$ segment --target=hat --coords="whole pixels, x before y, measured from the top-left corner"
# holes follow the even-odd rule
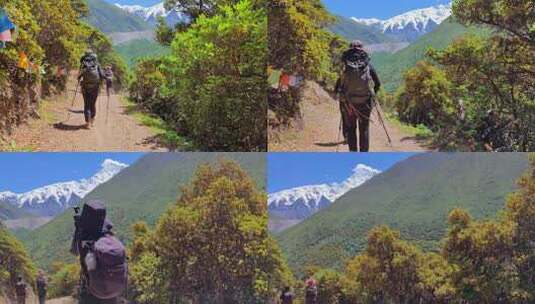
[[[353,40],[350,44],[350,48],[363,48],[363,43],[359,40]]]

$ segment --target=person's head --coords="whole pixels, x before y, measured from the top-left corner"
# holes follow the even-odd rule
[[[93,55],[94,53],[92,49],[88,48],[89,49],[86,49],[85,53],[83,54],[87,56],[89,55]]]
[[[23,280],[22,276],[19,275],[17,278],[17,281],[20,282]]]
[[[43,275],[44,277],[44,271],[41,269],[39,269],[38,272],[38,276],[42,277]]]
[[[285,294],[287,292],[290,292],[290,287],[289,286],[285,286],[283,290],[284,290]]]
[[[306,282],[306,286],[308,287],[312,287],[316,286],[317,283],[314,278],[310,277],[312,278],[309,278]]]
[[[106,70],[111,71],[112,70],[112,66],[111,65],[107,65],[106,68]]]
[[[350,48],[353,49],[362,49],[364,47],[363,43],[359,40],[354,40],[350,42]]]

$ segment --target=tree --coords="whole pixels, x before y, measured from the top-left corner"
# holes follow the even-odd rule
[[[269,22],[268,29],[268,65],[276,69],[284,70],[285,73],[303,76],[305,79],[316,80],[320,82],[333,82],[337,75],[332,70],[333,64],[331,43],[335,37],[325,30],[325,26],[334,21],[333,17],[329,14],[320,0],[275,0],[268,3],[268,18]],[[274,112],[279,122],[284,125],[288,125],[296,118],[300,117],[300,101],[302,90],[298,88],[290,88],[287,92],[282,92],[271,90],[268,99],[269,109]]]
[[[447,78],[444,72],[425,61],[419,61],[417,65],[406,73],[404,79],[404,85],[401,89],[397,98],[397,110],[401,120],[410,123],[414,125],[423,124],[436,130],[442,126],[444,121],[451,123],[453,114],[455,114],[456,107],[453,101],[453,96],[452,84]]]
[[[523,299],[526,303],[535,301],[535,220],[535,155],[531,153],[531,167],[525,175],[518,182],[520,189],[509,197],[506,208],[505,217],[512,223],[513,237],[513,262],[518,272],[518,292],[519,298]]]
[[[161,218],[145,245],[148,249],[137,258],[133,268],[136,287],[139,292],[138,300],[145,303],[164,298],[171,301],[183,299],[199,303],[211,302],[216,303],[240,302],[245,303],[259,303],[265,301],[272,296],[273,289],[286,280],[291,279],[287,269],[282,260],[280,251],[267,232],[267,212],[265,204],[266,198],[265,194],[258,191],[254,183],[235,162],[221,161],[217,167],[205,165],[199,168],[191,184],[184,188],[176,206],[168,210]]]
[[[73,263],[71,264],[61,265],[57,271],[53,274],[49,282],[48,291],[48,297],[53,298],[69,296],[76,294],[79,285],[80,275],[80,265],[77,263]]]

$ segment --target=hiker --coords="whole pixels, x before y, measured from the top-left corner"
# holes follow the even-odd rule
[[[78,77],[78,81],[81,81],[81,85],[84,102],[84,113],[86,125],[84,126],[88,129],[93,126],[96,113],[96,103],[99,93],[101,82],[105,77],[99,65],[97,55],[92,50],[88,49],[80,61],[80,72]]]
[[[27,285],[24,281],[22,277],[23,276],[18,276],[16,286],[15,284],[15,289],[17,301],[17,304],[25,304],[26,302],[27,289]]]
[[[71,252],[79,256],[81,265],[80,284],[80,304],[119,304],[121,300],[121,296],[127,287],[127,268],[126,251],[124,246],[114,235],[113,230],[113,224],[106,218],[106,209],[101,201],[90,201],[84,205],[81,214],[77,213],[79,209],[75,208],[75,225],[76,229],[71,247]]]
[[[370,57],[363,47],[362,42],[356,40],[350,43],[350,48],[343,53],[342,57],[345,67],[341,77],[337,82],[336,91],[340,96],[340,107],[342,118],[342,127],[345,138],[349,146],[349,150],[353,152],[369,152],[369,122],[373,104],[373,99],[380,89],[381,84],[377,74],[370,62]],[[373,93],[370,86],[373,80]],[[357,137],[357,128],[359,133]]]
[[[47,280],[44,274],[43,270],[39,270],[38,273],[36,281],[37,292],[38,294],[39,304],[44,304],[46,299],[47,289]]]
[[[107,95],[109,96],[111,95],[111,91],[113,87],[113,72],[112,67],[111,65],[107,65],[104,72],[104,76],[106,83],[106,87]]]
[[[306,284],[305,297],[305,304],[317,304],[318,302],[318,293],[317,282],[315,279],[311,278],[306,281],[305,286]]]
[[[286,286],[283,291],[280,297],[280,303],[283,304],[291,304],[293,303],[294,295],[291,291],[289,286]]]

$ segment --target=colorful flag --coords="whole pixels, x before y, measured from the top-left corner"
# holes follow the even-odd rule
[[[24,52],[20,52],[19,55],[19,60],[18,67],[22,69],[27,70],[30,68],[30,64],[31,64],[27,56]]]
[[[301,76],[299,76],[291,75],[289,81],[289,86],[293,87],[297,87],[301,85],[301,81],[302,82],[304,78]]]
[[[8,30],[11,30],[15,28],[15,26],[10,20],[5,11],[5,10],[0,8],[0,32],[4,32]]]
[[[2,32],[0,32],[0,41],[5,42],[11,42],[12,40],[11,30],[6,30]]]
[[[279,84],[281,90],[283,91],[287,91],[289,89],[290,79],[290,75],[284,74],[283,74],[280,79],[280,83]]]
[[[282,72],[281,70],[272,70],[270,74],[268,69],[268,81],[269,85],[273,88],[278,88],[279,86],[280,79]]]

